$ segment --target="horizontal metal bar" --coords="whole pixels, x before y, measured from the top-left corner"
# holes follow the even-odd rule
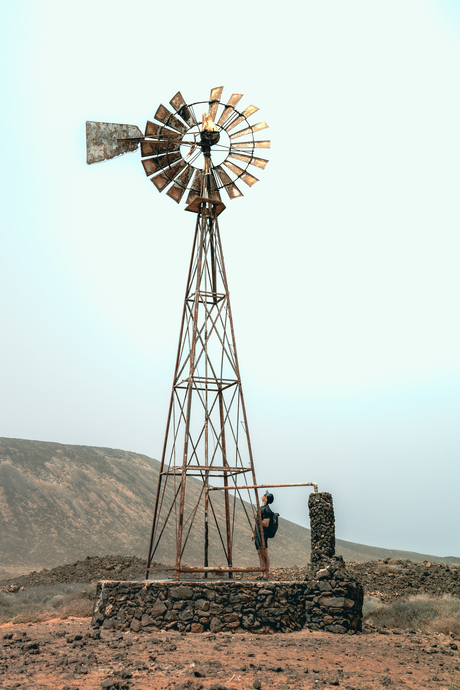
[[[186,299],[187,302],[194,303],[196,294],[198,294],[198,301],[202,303],[207,303],[211,302],[214,303],[219,302],[226,298],[226,295],[222,293],[203,291],[202,290],[197,293],[195,292],[190,294]]]
[[[150,568],[150,572],[178,571],[181,572],[265,572],[265,569],[260,567],[223,567],[215,566],[217,567],[193,566],[188,567],[186,566],[181,566],[178,568],[172,567]]]
[[[201,145],[201,142],[193,142],[182,140],[171,140],[170,138],[160,137],[156,137],[147,135],[147,136],[134,137],[122,138],[117,138],[117,141],[123,142],[127,142],[146,141],[152,140],[156,142],[160,142],[178,144],[182,145],[183,144],[191,146],[196,145]]]
[[[227,473],[232,474],[236,474],[245,473],[251,471],[251,468],[240,467],[236,467],[205,465],[186,465],[186,474],[206,472],[218,472],[224,475]],[[178,475],[182,474],[182,466],[175,466],[167,470],[160,473],[163,475]],[[233,489],[237,487],[229,487]]]
[[[213,377],[192,377],[192,390],[207,390],[211,392],[217,392],[226,390],[231,387],[238,385],[238,380],[226,379],[217,379]],[[175,389],[185,390],[189,388],[189,378],[180,381],[174,384]]]
[[[272,484],[262,484],[252,485],[234,486],[208,487],[208,491],[219,490],[240,490],[249,489],[270,488],[293,487],[309,486],[313,486],[315,492],[318,492],[318,488],[317,484],[310,482],[305,483],[294,483]]]

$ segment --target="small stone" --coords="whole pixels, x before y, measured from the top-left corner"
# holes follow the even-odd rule
[[[192,621],[191,620],[194,615],[194,610],[189,606],[183,610],[179,615],[180,620],[184,622]]]
[[[144,627],[155,624],[154,623],[154,620],[148,615],[143,613],[141,621],[141,625]]]
[[[212,632],[216,632],[222,629],[223,625],[221,621],[218,617],[214,616],[211,620],[210,625],[210,631]]]
[[[134,632],[138,632],[141,630],[142,626],[141,622],[139,620],[135,619],[133,619],[130,625],[130,629]]]
[[[174,599],[188,599],[192,598],[193,594],[193,589],[190,587],[182,585],[177,586],[179,587],[171,588],[169,592],[170,597]]]
[[[191,626],[191,633],[201,633],[204,631],[204,627],[202,624],[198,623],[192,623]]]
[[[167,609],[167,606],[160,600],[158,598],[154,605],[149,611],[150,616],[154,618],[157,618],[163,614]]]

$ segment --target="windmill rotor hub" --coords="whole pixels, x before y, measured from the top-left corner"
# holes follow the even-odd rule
[[[202,130],[200,134],[201,146],[204,155],[210,155],[210,151],[212,146],[218,143],[220,139],[220,132],[218,131]]]

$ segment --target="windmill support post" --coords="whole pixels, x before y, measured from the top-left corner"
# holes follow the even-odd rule
[[[254,467],[236,348],[227,279],[218,223],[218,205],[204,195],[194,207],[197,213],[196,226],[186,290],[167,425],[156,494],[146,577],[168,522],[177,514],[176,535],[175,579],[179,579],[181,573],[218,571],[227,573],[230,579],[236,570],[232,561],[234,506],[230,506],[229,489],[236,487],[236,476],[250,474],[252,487],[256,486]],[[204,542],[203,565],[184,565],[183,560],[188,538],[200,511],[204,512]],[[217,522],[213,502],[209,494],[210,479],[221,478],[227,490],[224,495],[225,528],[223,532]],[[214,520],[227,566],[211,567],[209,559],[209,547],[210,518]],[[193,509],[185,517],[187,480],[189,476],[199,477],[203,483],[203,489]],[[163,500],[171,482],[174,486],[173,509]],[[241,435],[241,426],[246,432]],[[179,487],[176,481],[180,476]]]

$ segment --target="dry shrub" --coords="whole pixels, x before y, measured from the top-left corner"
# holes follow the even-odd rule
[[[371,612],[378,608],[382,605],[382,600],[372,595],[365,595],[363,603],[363,615],[365,616]]]
[[[90,617],[92,613],[93,603],[95,596],[95,587],[87,584],[57,584],[46,586],[38,586],[14,593],[8,593],[0,592],[0,623],[12,622],[16,623],[41,622],[55,618],[82,617]]]
[[[59,617],[62,619],[72,617],[79,617],[83,618],[92,616],[94,602],[86,598],[75,598],[58,609]]]
[[[379,563],[376,568],[376,572],[381,575],[387,575],[390,573],[395,574],[399,573],[404,569],[401,565],[389,563]]]
[[[367,612],[364,616],[364,620],[375,625],[384,625],[390,628],[416,628],[424,631],[460,635],[460,598],[451,595],[435,596],[423,594],[402,599],[387,605],[382,605]]]

